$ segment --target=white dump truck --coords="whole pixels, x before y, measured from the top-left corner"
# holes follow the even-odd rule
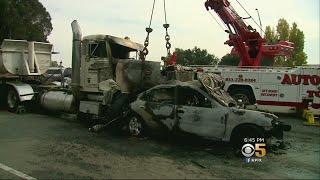
[[[24,40],[11,40],[7,39],[2,42],[0,52],[0,98],[10,111],[17,112],[22,111],[29,101],[33,104],[38,104],[45,109],[57,112],[79,113],[83,118],[84,116],[99,119],[109,116],[113,117],[120,113],[124,103],[137,93],[158,84],[160,76],[160,62],[144,61],[139,60],[139,54],[143,49],[142,45],[131,41],[129,38],[120,38],[108,35],[93,35],[82,38],[81,30],[76,20],[72,23],[73,37],[72,64],[72,82],[70,88],[65,88],[53,85],[47,82],[44,74],[51,64],[52,45],[48,43],[34,42],[28,42]]]
[[[23,106],[24,102],[31,101],[34,97],[36,93],[35,89],[35,85],[42,84],[43,79],[41,75],[45,73],[48,68],[50,67],[52,50],[52,45],[47,43],[35,42],[28,42],[24,40],[12,40],[6,39],[1,43],[0,54],[0,87],[1,91],[0,98],[2,102],[7,104],[8,109],[11,111],[18,111],[23,110]]]

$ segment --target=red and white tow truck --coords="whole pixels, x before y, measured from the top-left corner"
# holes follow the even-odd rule
[[[291,113],[302,112],[308,108],[315,115],[320,115],[320,65],[287,68],[269,67],[261,67],[262,59],[269,59],[273,64],[275,56],[281,56],[290,57],[294,49],[294,44],[286,41],[279,41],[278,44],[267,44],[265,39],[254,29],[249,24],[249,27],[237,13],[228,0],[206,0],[205,5],[207,10],[214,10],[228,28],[225,32],[229,33],[229,40],[224,43],[234,48],[231,53],[240,56],[240,63],[238,67],[204,66],[192,67],[198,70],[205,72],[220,74],[226,81],[225,89],[237,100],[241,99],[244,104],[255,104],[257,109],[277,113]]]
[[[320,68],[319,64],[314,66],[309,66],[290,68],[248,68],[226,67],[200,67],[205,72],[220,74],[225,79],[226,83],[224,88],[237,100],[241,99],[244,104],[256,104],[257,109],[277,113],[292,113],[301,112],[308,108],[312,111],[314,115],[320,115]]]

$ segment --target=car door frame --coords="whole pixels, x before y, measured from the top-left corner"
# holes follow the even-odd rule
[[[176,104],[177,90],[176,86],[172,86],[168,85],[169,86],[164,86],[153,88],[145,92],[145,94],[151,93],[152,95],[153,96],[154,96],[153,92],[160,89],[168,89],[172,88],[174,91],[174,95],[173,99],[172,104],[169,103],[168,105],[172,106],[172,112],[165,117],[164,116],[166,115],[162,114],[156,114],[155,110],[159,110],[159,106],[165,106],[166,104],[165,102],[161,103],[151,101],[150,97],[148,97],[146,103],[145,107],[148,107],[148,110],[152,117],[151,122],[145,122],[149,125],[147,126],[155,127],[154,123],[156,123],[158,127],[163,127],[167,129],[165,130],[172,131],[176,125],[176,119],[177,121],[176,114]],[[160,117],[162,119],[156,119]],[[171,124],[170,122],[171,120]]]
[[[206,98],[211,102],[211,108],[207,107],[193,106],[189,106],[179,105],[177,101],[178,101],[178,93],[176,99],[176,115],[178,127],[180,131],[193,134],[208,139],[222,140],[225,135],[227,126],[228,112],[229,112],[225,106],[223,106],[215,100],[202,90],[197,88],[187,87],[194,91],[196,91]],[[219,118],[212,120],[210,115],[217,115],[216,112],[218,111]],[[198,129],[189,129],[193,127],[189,123],[195,123],[194,127],[198,127],[197,124],[202,126]],[[188,114],[194,118],[188,121]],[[179,90],[179,85],[176,89],[177,94]],[[185,116],[181,118],[181,114]],[[200,133],[199,130],[203,130]],[[185,86],[181,88],[186,88]],[[183,122],[184,120],[185,124]]]

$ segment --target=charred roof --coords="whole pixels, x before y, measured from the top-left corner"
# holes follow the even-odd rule
[[[100,40],[107,41],[113,43],[118,44],[120,45],[131,49],[134,50],[142,51],[143,49],[143,45],[132,41],[128,38],[121,38],[109,35],[103,35],[99,34],[101,35],[92,35],[86,36],[82,39],[85,41],[102,41]]]

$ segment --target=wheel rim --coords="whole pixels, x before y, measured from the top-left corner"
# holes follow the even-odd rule
[[[239,99],[243,101],[241,102],[245,105],[246,105],[250,104],[250,100],[249,99],[246,95],[242,94],[236,94],[235,93],[234,98],[237,102]]]
[[[141,133],[142,128],[142,124],[141,123],[137,117],[132,117],[129,122],[129,130],[131,135],[135,136],[139,136]]]
[[[8,99],[7,97],[8,100],[7,101],[9,108],[13,109],[16,105],[18,101],[18,100],[14,91],[10,90],[8,94]]]

